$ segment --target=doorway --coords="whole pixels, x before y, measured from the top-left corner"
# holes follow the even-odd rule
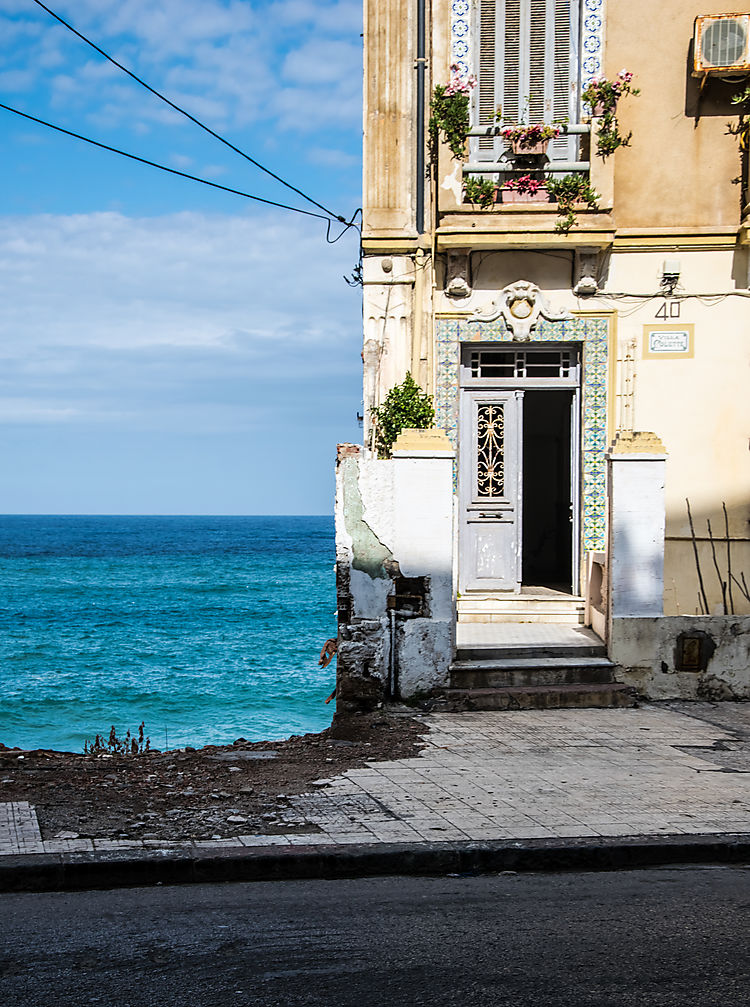
[[[522,547],[522,585],[527,586],[541,586],[568,592],[572,581],[571,417],[573,391],[548,389],[539,391],[525,391],[523,403]]]
[[[462,354],[459,444],[459,487],[461,520],[459,530],[459,592],[520,593],[531,587],[577,594],[579,519],[579,418],[580,358],[578,346],[506,345],[499,347],[465,346]]]

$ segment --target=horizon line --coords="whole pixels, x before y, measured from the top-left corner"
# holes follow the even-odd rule
[[[247,517],[280,518],[334,517],[333,510],[325,513],[307,514],[298,513],[294,514],[240,513],[225,514],[207,513],[162,513],[158,512],[148,513],[116,513],[54,512],[14,512],[0,513],[0,518],[11,517],[142,517],[217,518],[243,518]]]

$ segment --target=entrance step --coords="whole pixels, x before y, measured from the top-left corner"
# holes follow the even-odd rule
[[[485,593],[477,592],[460,596],[457,600],[458,623],[482,622],[545,623],[575,623],[582,624],[585,600],[581,597],[552,591],[525,591],[519,594]]]
[[[613,679],[613,663],[604,657],[560,656],[555,657],[547,656],[473,661],[469,660],[455,661],[451,667],[451,687],[459,689],[513,688],[562,685],[611,684]]]
[[[604,643],[592,631],[577,624],[502,623],[487,621],[481,623],[458,623],[456,658],[450,668],[450,685],[444,695],[457,709],[496,710],[631,706],[634,701],[629,688],[613,680],[614,664],[607,658]]]
[[[560,684],[556,685],[473,689],[446,689],[446,696],[456,708],[471,710],[528,710],[574,708],[605,708],[634,706],[634,700],[628,687],[618,683],[601,684]]]
[[[486,620],[480,623],[458,623],[456,630],[457,660],[500,660],[522,657],[532,658],[553,657],[606,657],[606,650],[602,641],[594,632],[570,620],[566,623],[551,623],[495,622]]]

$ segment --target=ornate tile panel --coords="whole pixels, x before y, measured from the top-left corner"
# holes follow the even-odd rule
[[[469,74],[471,7],[469,0],[452,0],[451,9],[451,63],[458,65],[461,77],[465,78]]]
[[[583,549],[600,551],[605,549],[606,495],[607,403],[608,350],[609,325],[606,318],[577,318],[555,322],[541,320],[533,342],[558,341],[582,344],[582,430],[581,434],[583,515],[582,526]],[[436,319],[436,390],[435,394],[436,424],[447,432],[454,446],[458,447],[459,368],[461,344],[473,342],[493,342],[512,341],[512,336],[502,319],[490,323],[470,322],[466,319]]]
[[[583,0],[582,9],[582,48],[581,59],[582,81],[583,90],[592,77],[601,75],[603,70],[605,6],[605,0]]]

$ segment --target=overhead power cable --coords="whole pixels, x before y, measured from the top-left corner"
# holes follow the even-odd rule
[[[332,211],[263,165],[255,159],[240,149],[151,86],[122,64],[115,59],[39,0],[33,1],[66,28],[110,62],[173,109],[186,117],[206,132],[287,188],[296,193],[308,202],[322,210],[338,222],[349,225],[346,218]]]
[[[335,243],[351,227],[356,227],[354,220],[360,211],[356,211],[350,221],[342,220],[345,228],[332,240],[330,234],[331,226],[337,222],[322,214],[267,199],[180,171],[103,143],[56,125],[1,103],[0,108],[64,134],[103,149],[166,172],[191,180],[274,207],[280,208],[322,220],[327,224],[326,240],[330,243]]]

